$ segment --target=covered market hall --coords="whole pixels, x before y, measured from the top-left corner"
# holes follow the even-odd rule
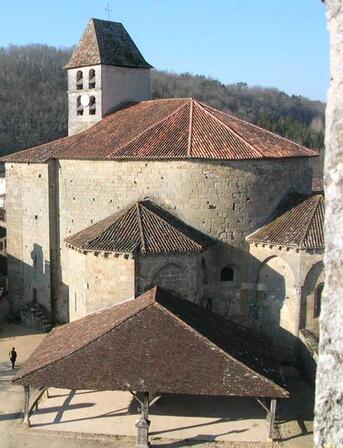
[[[136,424],[137,432],[137,445],[142,448],[149,446],[149,409],[152,405],[158,408],[161,397],[206,397],[210,400],[216,397],[249,397],[255,399],[266,412],[268,422],[266,438],[273,439],[273,434],[277,399],[289,398],[269,341],[264,337],[193,303],[179,298],[157,286],[139,297],[102,309],[70,323],[54,328],[24,364],[12,382],[24,386],[25,396],[24,424],[29,426],[31,415],[41,396],[51,388],[68,389],[75,391],[128,391],[138,403],[140,417]]]

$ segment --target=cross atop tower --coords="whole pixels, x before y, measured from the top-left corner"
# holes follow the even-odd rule
[[[108,17],[108,21],[110,21],[110,14],[112,11],[110,4],[111,3],[107,3],[107,5],[105,9],[107,12]]]

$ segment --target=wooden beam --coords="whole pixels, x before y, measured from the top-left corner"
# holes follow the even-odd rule
[[[269,429],[269,433],[268,436],[271,441],[275,440],[274,439],[274,430],[275,422],[276,404],[276,399],[272,399],[271,401],[270,408]]]
[[[27,385],[25,385],[24,388],[25,399],[24,404],[24,413],[23,424],[28,427],[30,426],[29,411],[30,392],[30,387]]]

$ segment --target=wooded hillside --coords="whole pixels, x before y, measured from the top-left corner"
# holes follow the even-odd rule
[[[42,45],[0,47],[0,151],[1,155],[32,146],[67,135],[67,85],[66,72],[62,69],[71,55],[71,49],[60,49]],[[225,85],[218,81],[201,76],[186,74],[180,75],[152,70],[152,98],[181,97],[194,97],[218,109],[231,113],[309,147],[322,149],[324,137],[324,104],[318,101],[314,101],[298,96],[290,96],[276,89],[257,87],[250,87],[244,83]]]

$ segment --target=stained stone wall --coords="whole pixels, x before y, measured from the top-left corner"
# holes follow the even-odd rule
[[[50,201],[49,188],[49,164],[6,164],[6,176],[8,196],[7,201],[7,236],[8,266],[10,309],[11,314],[15,314],[28,303],[32,302],[35,294],[37,301],[45,310],[49,316],[51,312],[50,252],[49,205]]]
[[[110,254],[80,252],[71,248],[66,249],[65,264],[65,277],[64,281],[68,288],[69,321],[72,321],[94,311],[123,301],[135,297],[135,264],[133,258],[127,254],[120,255]]]
[[[138,254],[136,257],[136,295],[139,295],[156,285],[160,286],[175,293],[182,298],[196,303],[202,306],[202,294],[203,282],[201,268],[202,252],[192,252],[190,253],[156,254]]]
[[[73,234],[126,207],[131,203],[148,197],[186,222],[218,240],[216,249],[205,254],[208,281],[204,288],[207,299],[211,299],[214,310],[227,315],[242,314],[241,304],[245,301],[251,290],[249,271],[250,256],[243,238],[261,225],[277,206],[281,198],[290,190],[309,192],[311,184],[311,159],[298,158],[286,160],[215,162],[205,161],[82,161],[62,160],[50,162],[50,169],[44,164],[7,164],[9,182],[8,226],[12,228],[9,234],[9,255],[18,260],[9,271],[9,281],[14,289],[11,300],[20,308],[19,304],[31,301],[33,276],[31,252],[34,245],[41,245],[46,262],[50,263],[49,249],[52,256],[52,268],[53,280],[51,285],[55,318],[59,321],[69,321],[70,285],[68,255],[64,239]],[[220,270],[227,265],[233,265],[238,273],[239,283],[223,285],[220,281]],[[42,290],[39,294],[49,307],[50,278],[47,274],[38,285]],[[25,288],[20,286],[23,277],[21,271],[25,262],[30,268],[25,274]]]
[[[326,278],[320,323],[320,336],[319,357],[317,374],[314,435],[316,447],[343,447],[343,310],[342,306],[343,288],[343,172],[343,56],[342,52],[343,44],[343,5],[341,0],[326,0],[328,25],[331,43],[331,82],[329,92],[326,116],[325,189],[326,197],[326,214],[325,231],[326,241],[325,262]]]
[[[305,328],[315,331],[319,319],[313,320],[314,291],[319,284],[324,282],[323,250],[311,251],[257,244],[250,244],[250,251],[251,258],[250,271],[254,293],[250,297],[247,314],[249,318],[249,324],[268,335],[280,349],[281,358],[286,361],[293,360],[298,344],[299,330]]]
[[[248,262],[244,237],[257,228],[274,209],[283,195],[292,188],[299,191],[309,191],[311,183],[311,160],[298,158],[291,160],[221,162],[157,161],[79,161],[63,160],[59,161],[59,192],[61,261],[62,273],[61,284],[65,283],[66,253],[64,238],[73,234],[126,207],[131,203],[148,197],[186,222],[221,241],[223,246],[208,263],[210,278],[215,280],[219,270],[228,263],[236,265],[242,273],[241,280],[245,281]],[[219,289],[214,287],[211,291],[211,297],[218,301],[223,289],[221,284]],[[58,309],[62,310],[67,299],[60,291]],[[221,303],[216,309],[225,312]]]

